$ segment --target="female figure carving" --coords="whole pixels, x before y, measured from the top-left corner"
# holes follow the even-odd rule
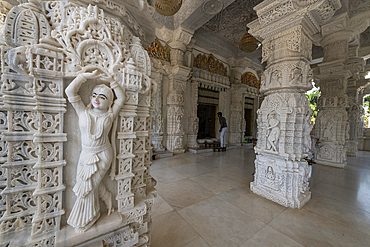
[[[333,130],[332,132],[333,125],[332,121],[329,120],[326,125],[324,129],[323,137],[327,140],[331,140],[331,139],[333,135]]]
[[[267,131],[270,130],[269,134],[267,134],[267,141],[268,139],[267,145],[267,149],[270,150],[272,149],[273,151],[277,152],[277,143],[279,139],[280,135],[280,129],[278,125],[279,125],[280,122],[276,117],[274,112],[268,115],[268,122]]]
[[[97,71],[90,73],[80,73],[65,90],[68,99],[74,108],[79,118],[79,125],[81,136],[82,149],[77,166],[76,183],[73,190],[77,198],[67,222],[70,225],[75,228],[75,231],[80,233],[89,229],[97,220],[100,216],[99,198],[103,200],[108,210],[108,215],[114,210],[112,204],[112,195],[105,187],[102,183],[102,179],[111,165],[115,155],[108,136],[115,118],[116,118],[124,102],[125,96],[124,92],[118,84],[112,77],[97,76]],[[88,79],[97,78],[110,83],[110,88],[104,84],[97,85],[93,90],[90,104],[86,107],[77,92],[83,83]],[[117,98],[113,103],[114,96],[112,88]]]

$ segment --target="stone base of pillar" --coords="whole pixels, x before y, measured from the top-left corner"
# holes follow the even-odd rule
[[[176,149],[174,150],[169,150],[174,153],[172,154],[178,154],[185,153],[185,149]]]
[[[152,135],[151,137],[151,141],[153,145],[153,151],[162,151],[166,149],[164,148],[162,143],[163,139],[163,136],[157,135]]]
[[[184,136],[183,134],[179,135],[168,135],[167,138],[167,150],[171,151],[174,154],[180,154],[185,152],[185,150],[183,146],[183,142]]]
[[[314,159],[313,159],[317,164],[330,166],[334,167],[343,168],[347,165],[347,161],[346,157],[347,153],[346,150],[346,146],[343,144],[338,144],[331,142],[321,142],[323,143],[319,143],[316,147],[316,151]]]
[[[364,142],[365,138],[363,137],[359,137],[358,140],[358,150],[362,150],[360,151],[364,150]]]
[[[347,156],[356,157],[358,150],[358,141],[352,140],[348,140],[346,144],[347,150]]]
[[[198,143],[197,142],[197,135],[193,135],[189,134],[188,137],[187,147],[190,148],[195,148],[199,147]]]
[[[241,145],[241,136],[240,132],[230,132],[229,135],[229,144],[232,145]]]
[[[329,166],[339,168],[344,168],[347,164],[347,162],[342,163],[338,163],[325,160],[319,159],[314,158],[313,160],[316,164]]]
[[[311,193],[309,190],[308,176],[309,172],[308,163],[305,161],[287,161],[275,155],[257,155],[255,162],[255,170],[254,181],[250,183],[250,188],[252,192],[275,202],[286,207],[301,209],[311,198]]]

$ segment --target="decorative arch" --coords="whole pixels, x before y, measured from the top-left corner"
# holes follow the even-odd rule
[[[210,72],[213,73],[224,76],[227,76],[227,69],[225,65],[223,63],[216,59],[214,57],[212,54],[208,56],[204,54],[198,54],[194,59],[194,67],[202,69]]]
[[[261,85],[261,83],[254,74],[250,72],[247,72],[241,75],[241,83],[249,86],[254,87],[259,89]]]

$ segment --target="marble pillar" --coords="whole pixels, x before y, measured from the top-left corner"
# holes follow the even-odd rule
[[[162,93],[163,89],[163,84],[162,82],[163,78],[163,74],[159,72],[152,72],[153,76],[153,79],[156,81],[157,85],[157,89],[154,97],[155,97],[153,104],[154,104],[153,119],[154,123],[153,124],[153,134],[151,137],[151,141],[153,145],[153,150],[156,151],[162,151],[164,150],[163,141],[163,132],[164,128],[162,107],[163,103],[163,97]]]
[[[244,117],[244,96],[243,92],[240,87],[234,87],[234,83],[231,89],[231,95],[230,114],[230,118],[228,126],[229,136],[228,140],[230,145],[241,145],[242,136],[245,129],[245,125],[243,123],[245,122]]]
[[[364,121],[363,117],[364,113],[363,102],[363,96],[361,93],[361,87],[367,83],[367,80],[361,79],[357,76],[352,76],[348,81],[347,93],[349,101],[349,107],[347,108],[347,112],[349,119],[349,137],[346,143],[347,149],[347,156],[356,156],[358,151],[358,139],[363,137],[364,131],[363,132],[364,126]]]
[[[342,168],[346,166],[347,162],[347,146],[349,139],[350,123],[347,108],[350,107],[347,91],[348,85],[348,80],[354,73],[359,71],[364,64],[363,59],[355,58],[349,58],[349,52],[348,50],[349,42],[353,37],[354,33],[345,29],[345,24],[339,30],[334,28],[340,22],[345,23],[349,20],[347,14],[342,14],[334,21],[322,26],[323,38],[321,42],[324,52],[324,57],[323,62],[319,64],[318,85],[321,91],[321,95],[318,101],[318,107],[319,111],[316,122],[314,135],[319,139],[314,157],[315,163]],[[350,88],[349,95],[354,94]],[[355,150],[349,150],[353,154]]]
[[[189,123],[188,132],[187,147],[195,148],[200,146],[197,142],[197,138],[199,127],[199,118],[197,117],[197,113],[198,93],[198,82],[197,80],[193,80],[190,84],[190,94],[191,96],[189,100],[190,102],[190,114],[188,122]]]
[[[307,62],[311,60],[312,46],[312,36],[319,31],[319,24],[330,18],[326,14],[332,15],[340,6],[340,2],[325,2],[331,6],[325,15],[317,9],[325,8],[324,1],[317,5],[307,2],[301,5],[293,5],[288,2],[275,1],[271,0],[263,2],[255,7],[259,19],[249,24],[251,34],[262,42],[262,62],[267,62],[267,66],[261,77],[261,93],[266,95],[258,112],[258,140],[255,149],[256,155],[254,180],[250,185],[252,192],[285,206],[293,208],[300,208],[311,199],[308,178],[309,172],[308,163],[303,159],[308,156],[311,143],[310,132],[312,128],[310,122],[311,110],[304,92],[311,88],[312,71]],[[311,18],[313,13],[315,13],[315,18]]]
[[[189,31],[179,28],[172,32],[172,40],[169,44],[170,47],[171,63],[172,68],[169,74],[169,93],[167,97],[167,149],[175,153],[181,153],[185,152],[184,143],[184,114],[185,116],[184,107],[184,93],[191,68],[184,66],[184,53],[186,50],[186,45],[190,42],[192,35]]]

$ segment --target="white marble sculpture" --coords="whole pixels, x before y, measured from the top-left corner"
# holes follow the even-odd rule
[[[135,36],[143,37],[143,29],[124,7],[119,8],[122,18],[113,18],[100,7],[89,5],[79,5],[66,1],[43,1],[32,0],[12,7],[6,18],[4,28],[4,37],[0,46],[1,77],[0,108],[0,194],[0,246],[76,246],[88,243],[111,245],[140,246],[150,245],[151,211],[156,193],[154,187],[155,181],[150,174],[152,150],[150,143],[152,109],[150,103],[156,88],[155,82],[150,79],[151,66],[149,58],[139,39]],[[114,161],[118,161],[109,174],[114,181],[109,181],[107,172]],[[100,198],[106,204],[107,210],[100,208]],[[114,6],[101,3],[101,7],[108,10]],[[91,90],[98,81],[104,82],[95,87],[91,95]],[[66,104],[65,91],[71,104]],[[86,100],[91,96],[89,105],[85,107]],[[62,219],[63,215],[69,217],[67,222]],[[81,127],[79,135],[75,126]],[[117,154],[112,144],[117,144]],[[78,145],[82,143],[81,154]]]
[[[340,5],[340,1],[306,1],[296,5],[291,2],[286,2],[275,0],[268,0],[254,7],[258,16],[258,20],[251,22],[248,26],[252,35],[262,42],[262,62],[267,62],[266,69],[261,77],[261,93],[265,93],[265,97],[260,108],[257,112],[258,116],[258,140],[255,150],[257,154],[255,162],[255,170],[254,181],[250,184],[253,192],[287,207],[300,208],[311,198],[308,180],[309,171],[307,162],[303,159],[309,155],[308,145],[310,138],[309,130],[313,127],[308,121],[311,114],[307,99],[303,92],[311,88],[312,71],[307,61],[311,60],[312,46],[312,35],[319,32],[320,25],[332,17]],[[293,17],[286,19],[288,15]]]
[[[280,130],[279,125],[280,121],[276,118],[276,114],[275,112],[271,112],[268,116],[268,126],[266,126],[266,130],[268,131],[267,138],[267,149],[275,152],[279,152],[278,151],[277,145],[279,140],[280,134]]]
[[[111,144],[108,135],[117,116],[124,102],[125,98],[124,92],[115,80],[110,77],[110,88],[104,84],[97,85],[93,90],[90,104],[86,107],[77,93],[83,83],[88,79],[92,79],[97,77],[97,70],[92,73],[80,73],[65,90],[69,100],[75,109],[79,119],[79,126],[81,135],[82,151],[78,162],[76,184],[73,189],[77,199],[68,220],[68,224],[74,227],[76,232],[83,232],[89,229],[100,216],[99,198],[103,200],[108,210],[108,215],[114,210],[112,204],[112,195],[105,187],[102,183],[102,179],[109,168],[115,155]],[[117,98],[113,104],[113,96],[112,88]]]
[[[356,47],[349,48],[350,41],[356,36],[356,32],[348,31],[349,27],[348,17],[348,13],[342,13],[322,27],[323,33],[320,43],[323,48],[324,54],[323,62],[319,64],[316,76],[319,80],[318,86],[320,87],[321,95],[318,101],[318,107],[319,111],[316,122],[315,131],[315,135],[319,140],[314,158],[315,162],[319,164],[342,168],[347,165],[347,144],[353,144],[357,142],[354,134],[350,141],[349,137],[350,126],[357,125],[349,122],[353,120],[357,121],[355,112],[347,111],[347,109],[352,107],[356,93],[356,86],[353,79],[349,80],[350,77],[363,69],[364,64],[364,60],[356,55]],[[350,153],[354,154],[356,149],[352,146]],[[364,28],[359,25],[359,29]],[[351,93],[353,95],[350,100]]]

